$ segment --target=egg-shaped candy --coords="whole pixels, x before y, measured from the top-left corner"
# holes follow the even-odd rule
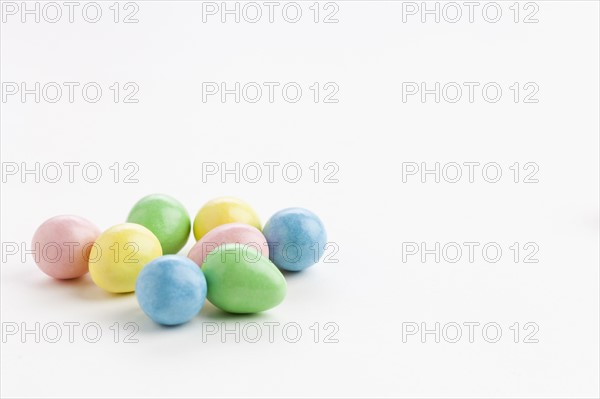
[[[221,197],[212,200],[203,205],[195,217],[193,227],[195,239],[200,240],[204,235],[214,228],[223,224],[236,222],[250,225],[260,230],[261,226],[259,218],[253,209],[246,203],[239,199],[231,197]]]
[[[148,229],[142,225],[131,223],[124,223],[112,227],[102,233],[95,242],[90,253],[89,266],[90,274],[95,284],[107,291],[114,293],[134,292],[136,279],[142,268],[153,259],[162,256],[162,250],[158,238]]]
[[[327,241],[327,235],[323,224],[317,215],[308,210],[301,208],[287,208],[276,213],[266,222],[263,233],[267,240],[269,248],[269,258],[279,268],[290,271],[298,271],[303,270],[317,263],[323,254]]]
[[[282,302],[287,292],[287,285],[284,277],[278,269],[267,258],[263,256],[254,248],[235,243],[231,243],[220,246],[208,254],[202,267],[207,283],[208,290],[207,297],[212,304],[225,311],[232,313],[254,313],[264,311],[273,308]]]
[[[51,218],[42,223],[35,232],[32,239],[32,245],[35,262],[44,273],[56,279],[70,279],[80,277],[88,272],[88,262],[93,243],[97,239],[101,232],[93,223],[81,217],[72,215],[60,215]]]
[[[186,257],[174,255],[166,255],[155,259],[148,263],[141,271],[137,279],[135,289],[138,302],[145,314],[157,323],[165,325],[177,325],[190,321],[201,309],[205,301],[207,290],[207,285],[203,273],[195,263]]]
[[[228,223],[216,227],[203,236],[192,248],[187,256],[200,266],[205,261],[206,255],[219,246],[228,243],[238,243],[253,247],[264,256],[268,258],[268,247],[266,239],[262,233],[256,227],[241,223]]]
[[[161,244],[163,254],[176,254],[187,242],[191,228],[191,222],[187,211],[181,203],[175,199],[167,195],[161,194],[153,194],[145,197],[138,201],[133,207],[128,215],[127,222],[139,224],[147,228],[157,237]]]

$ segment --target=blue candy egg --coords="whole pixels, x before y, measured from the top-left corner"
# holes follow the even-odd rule
[[[200,310],[204,304],[207,292],[207,285],[203,272],[193,261],[185,257],[176,255],[165,255],[157,258],[148,263],[140,272],[137,278],[135,289],[138,302],[143,311],[155,322],[165,325],[175,325],[187,322],[193,318]]]
[[[264,226],[263,233],[267,240],[269,248],[269,258],[279,268],[290,271],[298,271],[303,270],[317,263],[324,251],[327,240],[327,236],[323,223],[315,214],[308,210],[301,208],[289,208],[280,211],[273,215]]]

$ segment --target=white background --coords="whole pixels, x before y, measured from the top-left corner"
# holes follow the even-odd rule
[[[1,392],[3,397],[219,397],[223,396],[482,397],[597,397],[599,393],[598,332],[599,296],[599,175],[599,4],[594,1],[538,1],[537,23],[513,22],[512,2],[500,2],[503,14],[499,23],[485,22],[478,7],[470,24],[466,15],[457,23],[421,21],[418,14],[403,22],[401,1],[338,1],[337,24],[313,23],[312,2],[303,2],[301,22],[288,24],[277,11],[274,23],[220,22],[218,15],[203,23],[201,1],[138,1],[137,24],[113,23],[112,2],[102,3],[103,18],[93,25],[75,13],[75,23],[22,22],[19,16],[7,16],[1,27],[1,82],[98,82],[104,89],[101,101],[91,104],[80,97],[55,103],[11,96],[1,103],[1,154],[3,165],[61,162],[99,163],[104,175],[98,183],[86,183],[79,168],[72,184],[65,175],[58,183],[36,182],[34,175],[3,176],[1,203],[3,258],[1,273],[1,313],[3,328],[12,323],[33,329],[35,323],[96,322],[104,333],[99,343],[87,343],[78,329],[71,344],[65,328],[58,344],[26,334],[2,337]],[[256,316],[230,316],[207,304],[192,322],[176,328],[163,328],[150,321],[139,308],[134,295],[110,295],[95,287],[88,276],[76,281],[58,283],[39,271],[30,256],[5,254],[6,243],[29,243],[36,226],[51,216],[67,213],[85,216],[103,229],[124,221],[131,206],[143,195],[163,191],[182,201],[192,217],[204,202],[219,195],[235,195],[251,203],[265,222],[276,210],[291,206],[307,207],[322,217],[331,241],[339,245],[338,263],[321,263],[300,274],[286,275],[290,291],[281,306]],[[280,97],[255,103],[202,99],[202,82],[298,82],[303,89],[302,100],[290,104]],[[474,102],[420,101],[418,95],[402,102],[402,82],[480,82],[496,82],[504,89],[500,102],[487,103],[477,90]],[[421,182],[418,175],[402,182],[402,163],[497,162],[504,172],[499,183],[486,183],[479,168],[474,182]],[[296,184],[286,182],[279,172],[271,184],[265,176],[257,183],[202,176],[202,162],[265,162],[300,163],[304,177]],[[496,264],[483,260],[480,247],[472,264],[465,255],[456,263],[413,256],[402,262],[402,242],[448,242],[498,242],[504,254]],[[223,323],[230,328],[250,322],[298,322],[304,334],[298,343],[287,343],[278,329],[273,344],[265,338],[255,344],[230,336],[203,336],[203,323]],[[472,344],[465,329],[458,343],[419,334],[402,339],[403,322],[421,324],[479,322]],[[111,83],[136,82],[138,103],[113,103]],[[339,164],[338,183],[314,183],[310,164]],[[514,183],[510,164],[536,162],[538,183]],[[310,84],[336,82],[338,103],[313,102]],[[512,243],[536,242],[538,263],[514,262]],[[513,82],[538,84],[537,103],[513,102]],[[139,164],[138,183],[115,182],[111,164]],[[480,328],[491,321],[501,326],[503,335],[497,343],[487,343]],[[124,323],[138,324],[137,343],[124,343]],[[323,323],[339,325],[335,343],[324,343]],[[538,325],[537,343],[523,343],[527,321]],[[317,321],[322,330],[317,344],[309,327]],[[521,336],[516,344],[510,326],[520,322]],[[117,321],[122,331],[116,344],[110,327]],[[192,237],[181,254],[191,249]]]

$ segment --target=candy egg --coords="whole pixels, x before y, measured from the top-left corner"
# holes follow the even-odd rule
[[[207,298],[214,306],[231,313],[254,313],[264,311],[273,308],[282,302],[287,292],[287,285],[285,279],[281,273],[267,258],[263,256],[254,248],[235,243],[221,246],[208,254],[202,268],[207,281],[208,291]]]
[[[314,213],[302,208],[289,208],[280,211],[273,215],[265,225],[263,233],[267,240],[269,247],[270,260],[281,269],[292,271],[298,271],[303,270],[318,262],[324,251],[327,240],[327,236],[323,223]]]
[[[206,255],[219,246],[228,243],[237,243],[247,245],[252,247],[259,251],[263,256],[268,257],[268,247],[266,239],[258,229],[249,225],[241,223],[228,223],[216,227],[203,236],[192,248],[187,256],[200,266],[205,261]]]
[[[232,197],[221,197],[207,202],[198,212],[195,218],[193,229],[196,240],[200,240],[204,235],[214,228],[223,224],[236,222],[250,225],[260,230],[261,226],[260,221],[257,215],[249,205],[243,201]]]
[[[191,228],[190,218],[184,206],[177,200],[169,196],[161,194],[153,194],[145,197],[138,201],[133,207],[128,215],[127,222],[139,224],[149,229],[159,240],[164,254],[176,254],[187,242]]]
[[[135,281],[141,269],[152,260],[162,255],[161,245],[157,237],[146,227],[132,223],[124,223],[112,227],[102,233],[95,242],[90,253],[89,268],[91,277],[95,284],[107,291],[115,293],[131,292],[135,290]]]
[[[140,306],[147,316],[157,323],[165,325],[175,325],[187,322],[193,318],[201,309],[205,301],[207,290],[206,280],[200,268],[192,261],[186,257],[174,255],[166,255],[153,260],[146,265],[140,272],[135,285],[136,296]]]
[[[93,223],[81,217],[72,215],[60,215],[49,219],[40,225],[33,235],[32,244],[35,262],[44,273],[56,279],[70,279],[80,277],[88,272],[88,262],[93,242],[99,237],[100,231]]]

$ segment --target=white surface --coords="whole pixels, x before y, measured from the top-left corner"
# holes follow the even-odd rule
[[[301,274],[288,276],[289,295],[280,307],[253,317],[229,317],[207,304],[196,319],[184,326],[166,329],[155,325],[139,310],[134,295],[109,296],[86,279],[60,284],[41,274],[29,256],[23,264],[16,255],[6,259],[1,268],[1,323],[98,323],[104,331],[101,341],[92,345],[76,334],[73,342],[35,343],[32,336],[8,336],[2,344],[1,394],[5,397],[219,397],[223,396],[598,397],[599,231],[598,186],[599,134],[599,7],[597,2],[540,1],[537,24],[513,24],[508,13],[500,22],[420,23],[416,18],[402,24],[401,2],[339,2],[338,24],[313,24],[308,16],[298,23],[202,23],[201,2],[139,2],[138,24],[113,24],[108,16],[98,23],[23,23],[11,18],[1,26],[1,78],[2,82],[98,81],[105,89],[113,82],[137,82],[139,104],[113,104],[107,89],[101,102],[20,103],[11,99],[1,105],[1,162],[99,162],[107,177],[93,185],[78,177],[74,183],[21,182],[13,176],[2,185],[1,242],[28,243],[37,225],[54,214],[75,213],[91,219],[103,229],[124,220],[132,204],[145,194],[164,191],[183,202],[192,216],[205,201],[220,195],[236,195],[252,203],[264,221],[279,208],[302,205],[322,216],[331,240],[339,245],[338,264],[320,264]],[[201,90],[205,82],[299,82],[307,92],[299,103],[202,103]],[[401,162],[470,162],[499,162],[506,176],[498,183],[422,183],[413,178],[402,184]],[[506,90],[500,102],[402,103],[401,90],[403,82],[498,82]],[[498,242],[505,252],[500,262],[421,263],[416,257],[402,263],[400,242]],[[293,185],[279,177],[272,183],[202,181],[201,162],[299,162],[307,178]],[[422,342],[415,336],[402,343],[402,323],[469,322],[497,322],[504,331],[499,343],[490,344],[477,334],[474,342]],[[274,343],[222,342],[218,336],[202,340],[203,322],[247,323],[298,322],[305,335],[294,345],[277,336]],[[339,84],[338,104],[311,103],[307,87],[316,81]],[[512,103],[508,88],[514,81],[539,84],[538,104]],[[338,184],[313,183],[308,168],[314,162],[339,164]],[[112,183],[109,166],[115,162],[139,164],[138,184]],[[539,245],[538,263],[513,263],[508,245],[532,241]],[[538,163],[538,184],[511,183],[509,164]],[[539,325],[536,344],[514,343],[509,325],[530,322]],[[337,343],[313,343],[310,327],[314,322],[338,324]],[[112,343],[111,324],[138,323],[137,344]],[[511,3],[501,3],[506,14]]]

